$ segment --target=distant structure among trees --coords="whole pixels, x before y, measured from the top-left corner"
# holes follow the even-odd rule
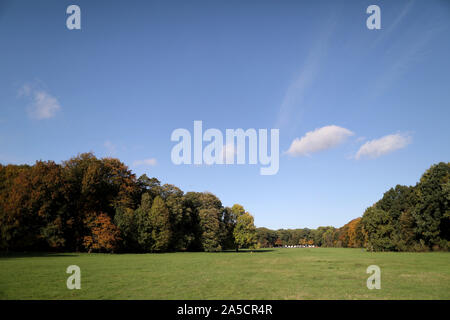
[[[381,199],[366,210],[362,217],[356,218],[340,228],[335,228],[330,226],[313,229],[288,229],[272,230],[265,228],[257,228],[257,242],[262,247],[275,247],[311,244],[324,247],[348,247],[352,248],[364,247],[372,251],[409,251],[450,250],[450,163],[441,163],[432,166],[423,174],[419,182],[414,186],[403,186],[399,185],[387,191]]]

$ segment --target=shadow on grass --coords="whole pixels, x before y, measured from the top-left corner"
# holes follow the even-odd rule
[[[76,253],[70,253],[34,252],[0,252],[0,259],[22,258],[43,257],[62,257],[60,258],[69,257],[76,257],[80,255]],[[268,253],[276,250],[271,249],[253,249],[255,250],[247,249],[240,249],[239,251],[233,250],[228,250],[213,252],[209,253],[248,253],[246,254],[255,253]],[[125,255],[129,253],[125,253],[119,252],[121,253],[114,253],[114,255]],[[158,254],[173,253],[174,252],[155,253],[150,254]],[[192,251],[195,252],[202,252],[200,251]],[[140,253],[143,254],[148,254],[150,253]]]
[[[21,258],[42,257],[75,257],[79,256],[78,254],[74,254],[68,253],[67,254],[63,253],[35,252],[7,252],[9,253],[4,252],[0,252],[0,259],[17,258]]]

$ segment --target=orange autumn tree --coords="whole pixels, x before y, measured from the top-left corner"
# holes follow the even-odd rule
[[[275,245],[278,246],[278,247],[283,245],[283,243],[281,239],[279,238],[275,241]]]
[[[348,223],[348,247],[358,248],[363,246],[363,237],[361,227],[362,227],[361,222],[361,217],[354,219]]]
[[[105,213],[101,213],[97,215],[94,213],[89,214],[85,220],[85,224],[89,231],[89,235],[83,237],[83,244],[86,249],[90,252],[94,251],[105,252],[114,252],[118,245],[121,240],[120,233],[119,229],[113,224],[109,216]]]
[[[362,230],[361,217],[349,221],[351,222],[346,224],[338,230],[338,244],[343,247],[354,248],[358,248],[364,246],[364,236]]]

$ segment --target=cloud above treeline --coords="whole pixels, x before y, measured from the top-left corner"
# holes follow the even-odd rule
[[[348,129],[334,125],[328,125],[330,126],[325,126],[306,133],[303,137],[294,139],[287,153],[293,156],[307,156],[317,152],[329,149],[337,146],[343,143],[346,139],[355,134]]]
[[[329,125],[307,132],[303,137],[294,139],[286,153],[293,156],[309,156],[314,153],[322,151],[336,147],[342,144],[350,137],[355,134],[350,130],[336,125]],[[409,135],[400,133],[386,135],[380,138],[367,141],[359,148],[355,155],[351,157],[358,160],[364,158],[374,159],[400,149],[404,148],[412,142],[412,139]],[[358,137],[355,142],[360,142],[366,139],[362,137]]]
[[[45,90],[37,88],[34,86],[26,84],[19,91],[19,95],[26,97],[30,100],[30,104],[28,108],[28,113],[31,118],[39,120],[48,119],[54,117],[61,108],[61,106],[57,98],[56,98]]]
[[[396,150],[404,148],[412,142],[412,138],[408,135],[397,133],[399,134],[392,134],[384,136],[378,139],[374,139],[369,141],[362,145],[356,154],[355,158],[358,159],[365,157],[370,158],[376,158],[383,155],[390,153]]]
[[[149,158],[147,159],[137,160],[133,162],[133,166],[155,166],[157,164],[157,160],[154,158]]]

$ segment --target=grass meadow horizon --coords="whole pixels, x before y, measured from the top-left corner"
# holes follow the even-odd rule
[[[253,299],[264,300],[373,300],[403,300],[418,299],[450,300],[450,254],[442,252],[411,253],[407,252],[369,252],[363,249],[343,248],[272,248],[267,249],[215,252],[187,252],[148,254],[64,253],[16,253],[0,256],[0,299],[20,299],[69,300],[100,299],[113,300],[117,299],[186,300],[202,299],[207,300]],[[66,286],[66,267],[75,264],[81,268],[81,290],[68,290]],[[381,269],[381,290],[369,290],[365,284],[369,276],[365,269],[370,265],[378,265]]]

